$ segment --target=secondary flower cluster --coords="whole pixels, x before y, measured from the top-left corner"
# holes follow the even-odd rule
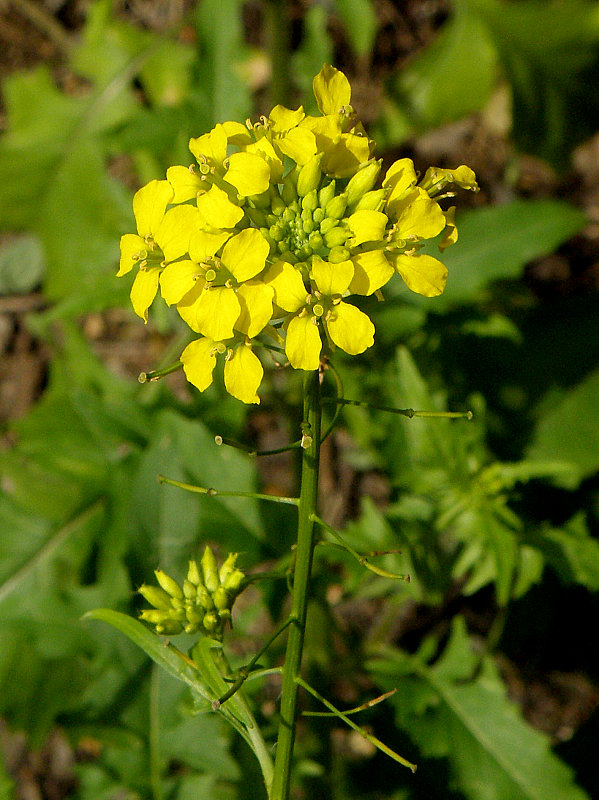
[[[140,615],[141,619],[155,626],[157,633],[167,635],[175,635],[184,632],[190,634],[201,632],[221,641],[226,623],[231,620],[231,610],[234,602],[243,587],[244,573],[236,567],[237,553],[231,553],[219,568],[215,557],[210,547],[206,548],[199,565],[193,560],[189,562],[188,574],[181,587],[173,578],[160,570],[155,571],[159,586],[142,585],[138,591],[155,608],[143,610]]]
[[[323,345],[359,355],[374,343],[374,327],[369,317],[346,299],[350,295],[377,294],[397,272],[410,290],[431,298],[443,292],[448,271],[440,261],[420,251],[424,242],[443,233],[439,246],[441,250],[457,240],[453,207],[444,212],[437,200],[449,184],[477,191],[473,170],[463,165],[454,170],[430,168],[420,181],[409,158],[393,162],[376,189],[382,162],[373,158],[374,147],[352,110],[350,85],[344,74],[326,64],[312,83],[321,116],[306,116],[302,106],[294,111],[279,105],[256,124],[227,121],[189,143],[196,164],[168,168],[165,180],[153,180],[136,193],[133,203],[138,233],[122,236],[119,276],[139,267],[130,295],[135,312],[147,322],[149,307],[158,291],[199,337],[187,346],[180,357],[188,380],[202,392],[211,384],[216,358],[223,356],[226,391],[246,403],[257,403],[263,368],[253,349],[260,334],[283,348],[293,369],[314,370],[319,366]]]

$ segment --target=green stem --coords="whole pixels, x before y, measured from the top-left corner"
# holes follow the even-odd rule
[[[308,591],[314,548],[314,525],[313,516],[316,512],[319,467],[321,414],[319,372],[306,373],[304,389],[304,420],[310,428],[311,445],[303,451],[298,521],[298,531],[293,582],[291,617],[293,623],[290,628],[284,666],[280,714],[273,782],[269,800],[288,800],[296,725],[299,686],[297,680],[300,676],[308,602]]]

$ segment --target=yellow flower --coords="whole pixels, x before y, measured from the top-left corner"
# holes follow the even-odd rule
[[[304,370],[318,369],[324,349],[340,348],[350,355],[362,353],[374,343],[374,325],[368,316],[349,301],[352,295],[370,295],[384,288],[397,272],[410,290],[431,298],[443,291],[448,274],[444,264],[421,250],[426,240],[438,238],[441,251],[458,239],[453,207],[443,209],[440,203],[452,195],[451,187],[477,191],[474,173],[464,164],[453,170],[430,167],[420,181],[410,158],[399,159],[391,165],[378,185],[381,162],[373,157],[374,145],[351,108],[351,85],[344,74],[326,63],[312,83],[320,115],[307,116],[302,106],[294,110],[278,105],[256,123],[227,121],[189,142],[196,164],[169,167],[164,181],[152,181],[136,193],[133,203],[138,233],[122,236],[119,276],[139,266],[131,294],[133,308],[145,320],[159,286],[163,298],[200,337],[185,348],[181,358],[187,379],[203,392],[212,382],[217,357],[223,356],[226,391],[246,403],[256,403],[264,369],[252,348],[258,339],[268,348],[269,338],[284,348],[291,367]]]

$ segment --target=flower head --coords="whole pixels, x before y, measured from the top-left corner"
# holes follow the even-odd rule
[[[138,266],[131,294],[134,310],[147,322],[148,309],[158,291],[199,337],[185,348],[180,358],[189,381],[202,391],[211,384],[215,363],[222,356],[226,391],[246,403],[257,403],[263,368],[255,349],[283,344],[288,363],[295,369],[317,370],[324,350],[339,348],[351,355],[362,353],[374,343],[374,324],[348,297],[378,293],[397,272],[409,289],[430,298],[443,292],[448,272],[440,260],[420,251],[425,241],[441,235],[440,251],[457,240],[454,209],[440,207],[450,185],[477,191],[474,173],[464,165],[452,170],[430,168],[420,181],[410,158],[393,162],[380,181],[381,162],[373,157],[374,145],[351,108],[351,86],[344,74],[327,64],[312,82],[320,116],[306,116],[303,107],[293,110],[279,105],[255,124],[228,121],[189,142],[195,161],[190,167],[174,166],[167,170],[166,180],[151,182],[136,193],[133,203],[138,233],[122,236],[119,276]]]

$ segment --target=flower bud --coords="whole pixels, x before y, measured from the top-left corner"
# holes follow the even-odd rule
[[[143,609],[139,615],[141,620],[148,622],[150,624],[155,625],[163,623],[169,619],[169,615],[166,611],[154,609]]]
[[[228,577],[236,568],[236,562],[238,557],[238,553],[229,553],[227,557],[220,567],[219,572],[219,578],[220,582],[223,586]]]
[[[206,631],[210,633],[215,632],[220,626],[220,621],[218,616],[216,612],[213,611],[206,614],[203,620],[203,625]]]
[[[225,589],[234,597],[240,592],[246,575],[239,569],[236,569],[228,575],[223,584]]]
[[[345,227],[337,226],[324,235],[324,239],[327,247],[332,248],[342,245],[345,243],[349,235],[349,233]]]
[[[203,576],[203,581],[205,586],[210,593],[214,592],[220,583],[218,575],[218,565],[213,552],[209,546],[206,546],[204,553],[201,560],[201,564]]]
[[[320,224],[319,228],[320,232],[323,236],[338,225],[339,220],[335,219],[325,218]]]
[[[229,608],[231,604],[231,599],[227,591],[223,586],[219,586],[213,594],[213,601],[216,609],[219,611]]]
[[[347,206],[347,198],[346,193],[344,193],[334,197],[326,206],[325,213],[327,218],[333,218],[339,220],[343,217]]]
[[[189,563],[187,578],[188,581],[197,587],[201,582],[201,577],[199,569],[196,560],[190,560]]]
[[[155,570],[155,575],[158,582],[165,592],[173,598],[183,599],[183,593],[177,582],[172,578],[161,570]]]
[[[203,620],[205,614],[203,608],[196,606],[192,606],[194,607],[189,607],[186,611],[186,617],[190,624],[197,625],[201,624]]]
[[[188,600],[195,600],[197,593],[197,588],[190,580],[185,579],[183,583],[183,593],[187,601]]]
[[[324,208],[319,207],[314,210],[312,217],[313,216],[314,223],[318,225],[324,220],[325,216],[325,213],[323,209]]]
[[[198,589],[197,604],[202,607],[206,611],[211,611],[214,609],[214,605],[211,594],[206,587],[200,586]]]
[[[312,157],[301,169],[298,176],[297,187],[297,194],[301,197],[305,197],[308,193],[317,188],[320,182],[322,174],[320,168],[320,163],[324,153],[319,153]]]
[[[156,586],[144,585],[139,588],[138,592],[153,606],[157,609],[161,609],[167,612],[171,607],[171,597],[162,589]]]
[[[388,193],[387,188],[382,188],[384,189],[375,190],[368,192],[360,199],[355,208],[356,211],[361,210],[371,210],[380,211],[384,206]]]
[[[299,169],[293,169],[287,174],[283,180],[282,197],[283,200],[288,207],[294,200],[297,200],[297,193],[296,188],[298,180]]]
[[[340,246],[334,246],[330,251],[328,257],[328,261],[331,263],[340,263],[349,259],[350,259],[351,254],[348,248]]]
[[[309,245],[314,251],[319,249],[324,245],[324,240],[321,234],[316,231],[312,231],[309,236]]]
[[[327,203],[331,201],[335,195],[335,188],[336,184],[334,178],[332,181],[321,189],[319,193],[319,204],[323,209],[326,207]]]
[[[363,195],[371,190],[375,183],[381,168],[382,160],[369,162],[356,173],[350,180],[346,189],[348,204],[351,208],[363,197]]]
[[[156,625],[156,630],[159,634],[168,636],[173,635],[177,635],[183,632],[184,628],[180,622],[173,620],[167,620],[162,623]]]
[[[308,210],[311,212],[315,210],[318,206],[318,194],[316,189],[314,189],[306,194],[302,199],[301,205],[303,210]]]

